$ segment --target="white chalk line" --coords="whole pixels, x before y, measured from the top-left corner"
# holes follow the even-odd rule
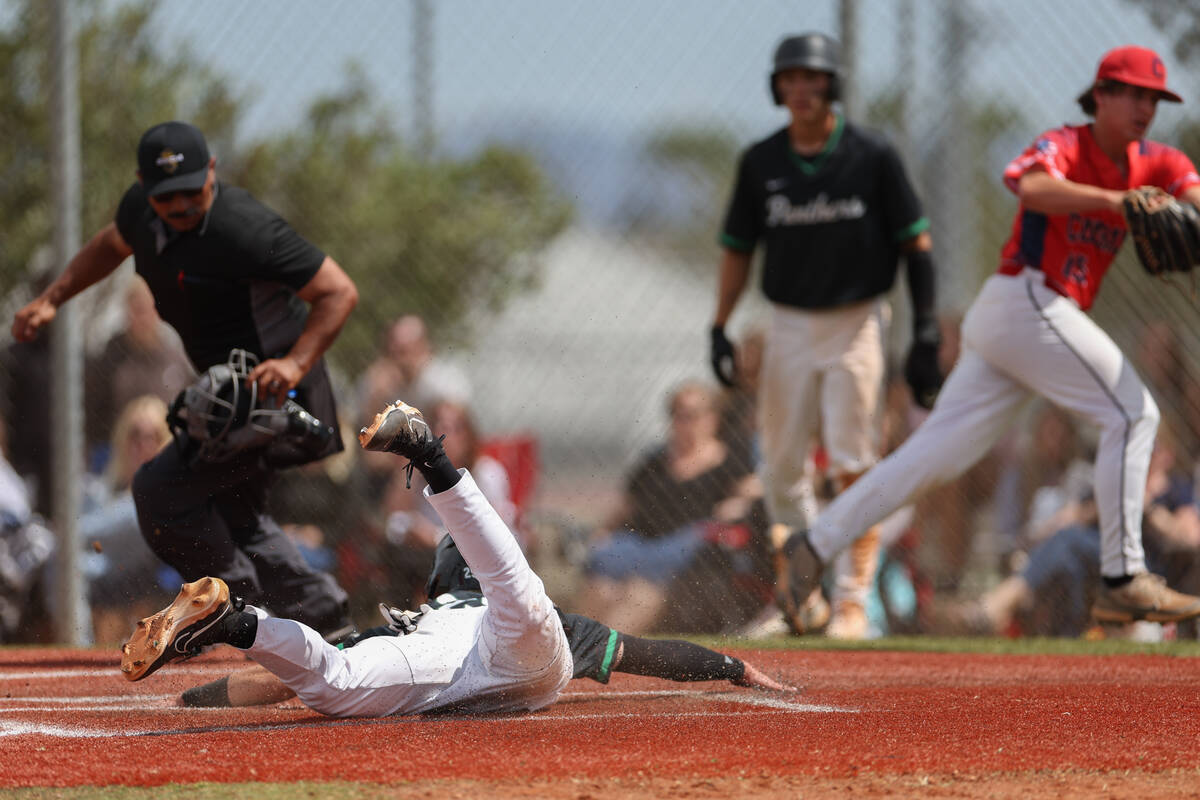
[[[687,696],[709,701],[720,701],[762,706],[780,710],[793,711],[800,713],[858,713],[856,709],[850,709],[833,706],[798,703],[785,700],[778,696],[745,692],[712,692],[681,690],[652,690],[609,692],[564,692],[560,697],[567,698],[647,697]]]
[[[564,692],[563,699],[647,698],[687,697],[706,702],[720,702],[763,707],[765,711],[688,711],[657,713],[652,711],[559,715],[552,711],[521,715],[500,715],[488,717],[389,717],[370,719],[325,719],[294,723],[266,722],[258,724],[161,729],[133,729],[115,730],[8,720],[0,719],[0,736],[38,735],[59,738],[131,738],[149,736],[200,734],[219,732],[249,732],[346,726],[410,724],[434,721],[462,721],[474,724],[517,721],[551,723],[595,720],[668,718],[723,718],[744,716],[748,713],[780,715],[803,713],[858,713],[857,709],[789,701],[780,696],[746,692],[719,692],[676,689],[662,690],[583,692]],[[226,712],[231,709],[211,709],[185,708],[175,705],[177,694],[75,697],[32,697],[0,698],[0,713],[63,711],[134,711],[156,713]],[[298,713],[311,713],[307,709],[296,707]],[[263,706],[276,711],[278,706]]]
[[[9,681],[54,680],[62,678],[109,677],[121,676],[119,665],[102,668],[76,668],[12,671],[0,668],[0,686]],[[227,672],[237,668],[229,664],[212,664],[208,665],[171,666],[171,674],[183,674],[200,675],[216,672]]]
[[[51,696],[0,697],[0,711],[4,710],[4,703],[30,703],[52,705],[75,705],[95,703],[100,704],[112,704],[135,705],[143,701],[159,701],[178,697],[173,694],[150,695],[142,694],[127,694],[123,695],[97,696],[73,696],[69,697]]]

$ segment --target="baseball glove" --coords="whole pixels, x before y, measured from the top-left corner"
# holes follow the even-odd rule
[[[1157,187],[1140,187],[1126,193],[1123,200],[1124,213],[1140,264],[1149,274],[1160,277],[1172,273],[1189,273],[1200,261],[1200,211],[1189,202],[1180,202]]]

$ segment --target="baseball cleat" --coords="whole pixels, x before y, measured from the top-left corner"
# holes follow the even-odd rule
[[[429,426],[418,409],[398,400],[386,407],[375,416],[371,424],[361,429],[358,436],[361,447],[367,450],[390,452],[413,460],[424,459],[432,452],[437,442]]]
[[[203,647],[224,641],[225,630],[221,623],[231,614],[245,608],[240,598],[231,598],[228,586],[219,578],[205,577],[191,583],[184,584],[174,601],[163,610],[138,622],[132,636],[122,647],[121,670],[125,678],[131,681],[141,680],[168,662],[197,655]]]
[[[417,462],[429,465],[442,452],[441,441],[444,437],[434,437],[432,431],[419,410],[399,400],[390,404],[377,414],[371,424],[361,429],[358,436],[360,444],[365,450],[389,452],[410,459],[404,468],[406,472],[406,488],[411,488],[411,477]]]
[[[1164,577],[1147,572],[1136,574],[1127,584],[1113,588],[1103,584],[1091,610],[1096,621],[1122,623],[1144,620],[1152,622],[1171,622],[1200,617],[1200,598],[1175,591],[1167,587]]]
[[[871,638],[870,622],[862,603],[852,600],[843,600],[835,603],[835,607],[825,633],[828,638],[842,640],[856,641]]]
[[[776,601],[791,631],[798,636],[808,633],[828,621],[828,605],[823,603],[819,604],[813,602],[813,596],[819,589],[823,566],[808,542],[807,535],[802,532],[795,532],[786,525],[778,524],[771,526],[769,533],[774,551],[773,559],[776,575]],[[813,610],[820,605],[824,610],[818,626]]]

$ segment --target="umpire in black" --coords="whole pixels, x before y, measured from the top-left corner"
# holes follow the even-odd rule
[[[249,376],[262,392],[279,402],[294,390],[296,401],[325,424],[338,428],[332,388],[323,357],[358,301],[357,288],[340,266],[247,192],[216,180],[215,164],[201,131],[189,124],[172,120],[146,130],[138,144],[138,180],[125,192],[113,221],[94,235],[72,259],[58,279],[15,315],[12,332],[17,341],[31,341],[66,301],[110,275],[129,255],[153,294],[158,314],[176,329],[198,372],[227,361],[232,348],[242,348],[261,359]],[[169,446],[139,470],[132,486],[143,536],[156,554],[190,581],[206,575],[218,575],[239,595],[282,616],[297,618],[332,639],[352,631],[346,594],[331,577],[309,567],[293,543],[264,511],[267,490],[281,464],[265,464],[261,453],[248,452],[216,465],[190,458],[182,447]],[[343,449],[336,435],[317,459]]]

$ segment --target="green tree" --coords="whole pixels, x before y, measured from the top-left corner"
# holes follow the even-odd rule
[[[654,191],[654,197],[639,196],[639,189],[633,189],[628,206],[636,212],[628,223],[630,231],[644,238],[659,241],[680,254],[683,261],[703,273],[711,273],[718,254],[717,240],[724,203],[732,186],[739,145],[733,134],[718,123],[662,129],[650,136],[642,149],[641,157],[657,175],[656,179],[643,182],[640,192],[643,196],[647,188]],[[663,204],[680,198],[680,208],[664,208]]]
[[[222,78],[200,64],[184,50],[165,57],[156,51],[149,23],[154,3],[145,0],[113,8],[107,4],[73,4],[71,8],[77,22],[82,161],[81,229],[86,237],[109,221],[122,194],[135,179],[134,153],[140,132],[154,121],[181,117],[194,121],[216,142],[228,141],[241,103]],[[50,152],[49,86],[51,81],[49,4],[28,0],[17,9],[8,28],[0,31],[0,200],[0,295],[26,278],[33,253],[51,241],[53,230]]]
[[[509,297],[536,284],[540,265],[534,254],[569,223],[571,210],[528,155],[495,147],[463,160],[423,160],[412,154],[373,97],[361,70],[351,65],[341,89],[311,103],[306,125],[235,148],[232,135],[244,102],[220,76],[183,49],[168,57],[157,50],[151,22],[156,4],[147,0],[115,6],[105,3],[72,5],[78,31],[83,178],[82,229],[86,237],[111,220],[120,197],[135,178],[134,154],[141,131],[158,120],[187,119],[203,129],[219,159],[218,176],[246,188],[282,213],[304,235],[340,262],[360,286],[362,301],[333,352],[352,369],[366,362],[386,321],[407,310],[424,314],[434,331],[462,340],[469,338],[472,318],[500,309]],[[42,2],[26,0],[0,35],[0,286],[0,296],[27,278],[33,254],[52,240],[53,224],[49,155],[49,16]]]
[[[1200,28],[1197,24],[1200,20],[1200,0],[1126,0],[1130,5],[1145,13],[1153,24],[1174,40],[1173,53],[1180,62],[1185,64],[1195,61],[1200,55]]]
[[[412,153],[376,106],[360,69],[351,66],[341,90],[313,101],[304,128],[246,149],[238,164],[239,182],[280,212],[302,233],[336,259],[359,284],[361,302],[335,347],[345,364],[358,368],[371,356],[385,322],[405,312],[420,313],[441,340],[468,340],[474,319],[500,309],[511,296],[535,287],[541,267],[535,253],[568,225],[572,211],[528,155],[494,146],[463,161],[423,159]]]

